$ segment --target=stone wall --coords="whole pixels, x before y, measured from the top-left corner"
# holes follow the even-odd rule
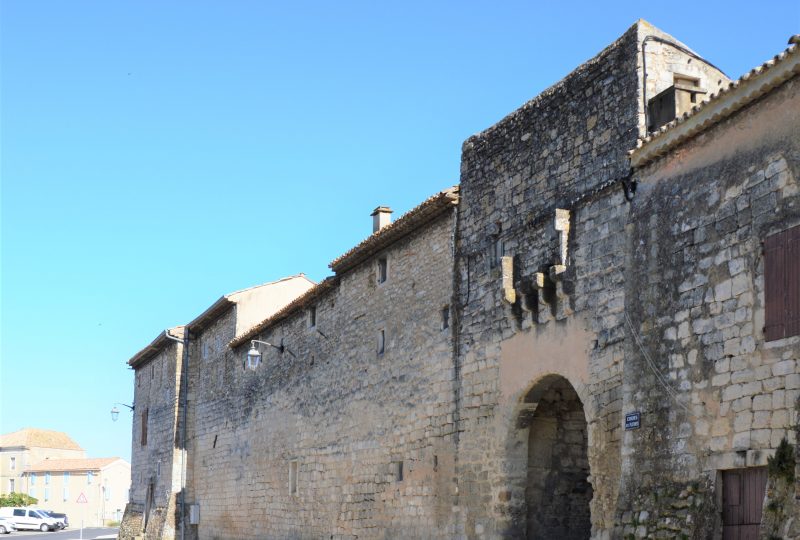
[[[788,83],[641,170],[631,171],[628,154],[644,131],[644,100],[688,75],[712,91],[727,81],[724,75],[666,35],[641,20],[616,42],[525,106],[464,143],[458,216],[449,210],[346,271],[260,331],[262,364],[249,370],[245,360],[249,342],[228,346],[237,335],[238,314],[234,305],[190,336],[186,501],[199,507],[199,524],[187,528],[187,538],[562,538],[711,537],[720,531],[720,471],[764,465],[782,437],[795,440],[799,394],[798,337],[768,343],[763,340],[764,284],[760,242],[766,235],[800,223],[797,82]],[[173,345],[137,369],[136,407],[150,406],[158,417],[153,448],[137,449],[138,432],[134,421],[134,502],[142,505],[155,463],[170,461],[169,483],[159,482],[158,516],[164,516],[163,538],[175,534],[181,485],[177,450],[180,348]],[[626,431],[623,413],[640,412],[640,427]],[[378,281],[378,259],[386,259],[389,279]],[[780,492],[791,515],[799,515],[784,486]],[[166,377],[158,380],[148,370],[163,369]]]
[[[261,538],[452,537],[453,407],[451,328],[443,328],[442,310],[449,306],[452,294],[453,211],[448,211],[430,224],[387,248],[383,253],[339,277],[340,283],[315,301],[316,325],[311,328],[307,309],[300,310],[264,331],[257,339],[285,345],[285,352],[262,346],[263,362],[256,370],[245,369],[244,362],[249,343],[232,350],[215,348],[205,359],[191,363],[190,396],[191,456],[188,500],[200,505],[200,523],[195,530],[200,538]],[[204,343],[227,343],[231,338],[235,314],[231,310],[193,340],[201,350]],[[388,259],[388,280],[382,284],[376,281],[377,258],[384,256]],[[379,331],[385,332],[385,351],[377,353]],[[296,466],[296,491],[290,492],[294,473]]]
[[[761,245],[766,236],[800,223],[800,141],[797,136],[800,114],[800,82],[794,81],[639,172],[639,186],[627,227],[630,235],[626,281],[626,312],[642,345],[627,339],[625,375],[625,410],[642,412],[642,429],[625,433],[623,456],[623,520],[626,532],[641,537],[708,537],[718,525],[718,470],[762,466],[783,437],[795,442],[796,405],[800,392],[800,336],[768,342],[764,339],[764,262]]]
[[[131,481],[130,502],[126,510],[119,538],[130,538],[141,534],[146,519],[146,532],[150,538],[173,538],[176,527],[174,512],[175,493],[180,491],[181,453],[179,447],[179,395],[183,344],[175,343],[166,346],[157,354],[136,368],[134,398],[135,410],[133,415]],[[147,443],[142,445],[142,415],[147,411]],[[152,484],[152,495],[148,511],[148,491]]]
[[[528,427],[516,421],[526,408],[522,398],[550,375],[560,375],[575,389],[585,409],[594,496],[591,505],[594,528],[611,528],[616,499],[620,434],[623,284],[621,252],[626,248],[622,234],[628,209],[618,180],[628,173],[626,149],[634,146],[638,135],[637,58],[639,29],[638,24],[594,59],[490,129],[466,141],[463,151],[457,261],[459,284],[457,308],[461,325],[458,346],[461,371],[459,466],[458,473],[464,532],[470,538],[522,537],[528,526],[526,492]],[[512,304],[503,297],[502,268],[494,263],[501,254],[512,258],[517,297]],[[560,261],[561,234],[554,226],[557,208],[570,211],[566,261]],[[550,268],[562,263],[567,271],[550,279]]]

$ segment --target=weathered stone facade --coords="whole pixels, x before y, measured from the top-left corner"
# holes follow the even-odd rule
[[[182,343],[155,343],[137,369],[136,407],[166,412],[150,418],[154,446],[139,447],[134,421],[134,487],[124,537],[137,535],[148,498],[142,478],[158,478],[157,462],[170,463],[154,503],[163,522],[145,530],[149,538],[720,538],[729,521],[731,474],[761,471],[783,438],[795,443],[800,391],[800,335],[767,341],[764,335],[765,274],[761,240],[800,224],[800,103],[796,44],[771,65],[732,85],[722,73],[669,36],[640,20],[614,44],[520,109],[464,143],[460,186],[435,196],[330,264],[335,274],[248,330],[242,326],[237,309],[212,308],[188,326],[188,355],[182,357]],[[764,536],[799,538],[799,488],[786,478],[770,478],[759,525]],[[711,100],[647,139],[648,101],[674,88],[677,104],[707,94]],[[139,389],[141,374],[164,368],[163,386]],[[262,361],[246,360],[251,346],[260,350]],[[189,365],[184,385],[180,365]]]

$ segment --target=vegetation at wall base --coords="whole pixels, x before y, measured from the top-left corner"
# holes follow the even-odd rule
[[[793,482],[795,478],[795,463],[794,446],[784,437],[781,441],[774,455],[768,458],[768,475],[775,478],[783,478],[789,482]]]
[[[0,495],[0,507],[26,507],[38,503],[39,500],[26,494],[12,492],[12,493],[4,495]]]

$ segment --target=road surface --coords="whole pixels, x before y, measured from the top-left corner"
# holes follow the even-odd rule
[[[39,531],[16,531],[8,535],[0,536],[0,540],[78,540],[82,538],[85,540],[110,539],[116,539],[118,532],[118,528],[87,527],[83,529],[83,534],[81,538],[81,528],[70,527],[64,530],[56,532],[49,532],[43,533]]]

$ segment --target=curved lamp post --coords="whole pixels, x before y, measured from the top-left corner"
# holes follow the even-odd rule
[[[264,341],[258,340],[251,340],[251,348],[247,354],[247,366],[251,369],[257,368],[261,361],[262,355],[257,346],[259,344],[270,346],[278,350],[282,353],[284,352],[284,348],[283,344],[277,345]]]
[[[110,410],[112,421],[117,421],[117,420],[119,416],[119,409],[115,406]],[[134,411],[135,407],[136,406],[129,405],[122,403],[115,403],[115,405],[120,405],[128,408],[132,411]]]

